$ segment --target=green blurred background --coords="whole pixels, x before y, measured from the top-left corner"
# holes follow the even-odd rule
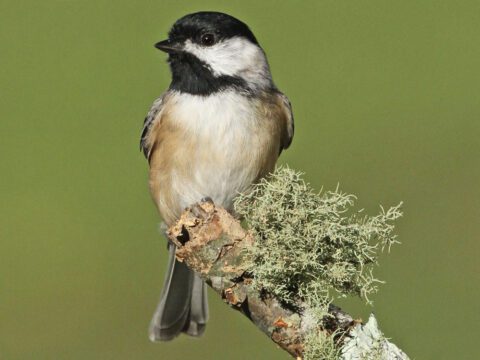
[[[147,189],[147,165],[137,147],[143,119],[152,101],[169,85],[169,74],[164,55],[152,47],[155,42],[164,38],[172,22],[189,11],[212,10],[228,12],[249,24],[268,54],[276,84],[291,98],[296,118],[296,134],[292,147],[281,156],[281,162],[306,172],[308,180],[318,188],[340,187],[359,196],[358,205],[373,214],[380,203],[387,206],[405,201],[405,216],[397,224],[402,245],[383,257],[377,275],[388,282],[374,299],[373,309],[356,300],[341,302],[346,310],[364,319],[374,310],[385,333],[414,359],[477,359],[474,345],[478,338],[480,279],[479,253],[480,187],[480,30],[478,1],[195,1],[0,1],[0,359],[289,359],[247,321],[211,294],[211,319],[205,336],[199,340],[182,337],[167,344],[151,344],[147,338],[147,327],[159,296],[166,259],[165,243],[157,231],[158,218]]]

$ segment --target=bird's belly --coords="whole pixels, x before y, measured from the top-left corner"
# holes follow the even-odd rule
[[[185,169],[172,168],[172,189],[178,204],[182,209],[206,197],[210,197],[214,202],[228,209],[231,209],[233,200],[238,193],[243,192],[257,179],[262,171],[262,161],[254,160],[249,155],[255,154],[253,158],[259,159],[258,153],[260,149],[256,149],[248,146],[243,147],[238,144],[229,144],[227,148],[214,147],[207,145],[203,148],[200,146],[194,155],[192,161],[184,164]],[[188,176],[183,176],[179,174],[188,174]]]
[[[215,203],[231,210],[235,196],[247,189],[260,178],[272,171],[279,153],[279,137],[273,122],[258,116],[255,104],[249,103],[244,97],[234,97],[226,93],[223,97],[205,98],[192,98],[184,95],[175,101],[176,107],[162,120],[163,124],[159,132],[158,146],[151,159],[150,180],[150,188],[155,202],[166,224],[172,224],[185,208],[209,196]]]
[[[160,168],[155,172],[158,176],[151,176],[151,190],[160,212],[165,222],[170,225],[177,219],[185,208],[199,201],[204,198],[209,197],[217,204],[222,206],[229,210],[233,210],[233,201],[238,194],[245,191],[260,178],[266,175],[273,170],[279,152],[264,145],[249,141],[235,141],[228,144],[221,142],[208,142],[194,141],[178,148],[166,162],[167,166]]]

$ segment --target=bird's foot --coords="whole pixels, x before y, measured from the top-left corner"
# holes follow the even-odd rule
[[[198,218],[202,219],[206,219],[209,215],[210,211],[214,208],[214,203],[212,199],[212,198],[207,196],[207,197],[202,198],[198,203],[194,204],[191,208],[192,213]]]
[[[214,204],[213,199],[211,197],[207,196],[205,197],[203,197],[200,201],[200,203],[204,203],[207,202],[213,204]]]

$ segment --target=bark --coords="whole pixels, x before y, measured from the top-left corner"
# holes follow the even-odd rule
[[[167,235],[177,247],[176,255],[178,260],[184,262],[193,270],[199,274],[215,292],[219,294],[226,303],[246,316],[263,332],[279,346],[295,358],[303,358],[303,340],[308,331],[314,326],[303,303],[294,308],[287,306],[277,299],[253,287],[251,275],[247,272],[252,260],[247,250],[255,240],[252,234],[243,228],[238,220],[225,210],[207,201],[192,206],[186,209],[177,223],[167,231]],[[341,349],[343,359],[368,359],[369,354],[377,353],[379,359],[409,359],[404,353],[384,338],[378,327],[373,314],[366,325],[356,320],[336,306],[332,305],[329,310],[331,316],[325,319],[324,331],[330,334],[343,334],[337,343]]]

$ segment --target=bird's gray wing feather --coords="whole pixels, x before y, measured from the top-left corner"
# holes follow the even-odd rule
[[[290,145],[292,141],[294,134],[294,118],[291,104],[288,98],[284,93],[278,92],[278,95],[280,98],[284,107],[287,122],[286,125],[286,137],[283,144],[283,149],[287,149]]]
[[[144,121],[143,127],[140,140],[140,149],[148,160],[150,153],[151,149],[151,145],[147,141],[149,133],[152,128],[154,124],[159,118],[158,116],[162,109],[163,105],[164,94],[163,94],[155,100],[152,105]]]

